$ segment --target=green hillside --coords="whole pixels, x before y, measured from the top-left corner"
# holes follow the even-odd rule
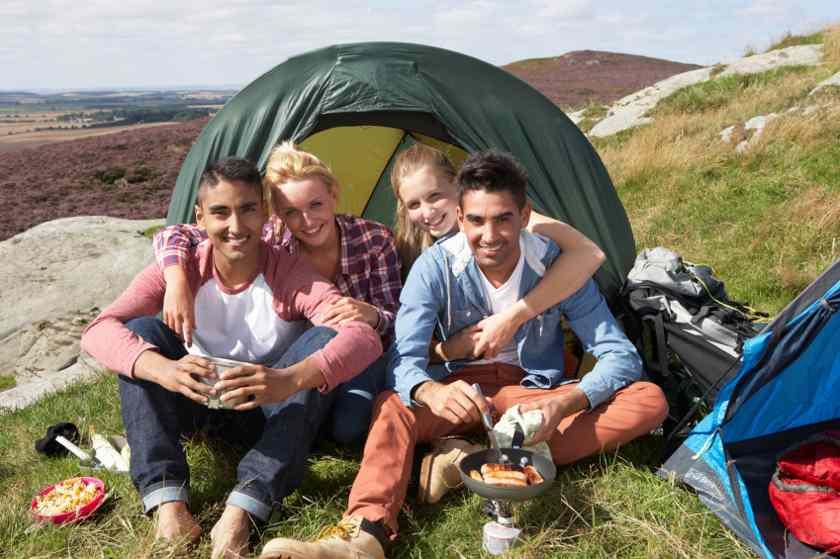
[[[824,62],[817,67],[790,67],[755,75],[722,77],[684,89],[663,100],[651,113],[654,123],[594,141],[616,185],[629,216],[639,249],[662,244],[679,252],[688,260],[710,264],[726,282],[733,296],[775,313],[840,255],[840,88],[832,87],[808,95],[822,81],[840,71],[840,28],[832,28],[799,40],[813,43],[814,36],[824,40]],[[737,153],[735,143],[751,135],[742,125],[754,116],[777,113],[744,153]],[[734,124],[733,141],[723,142],[719,132]],[[786,36],[782,47],[797,43],[797,37]]]

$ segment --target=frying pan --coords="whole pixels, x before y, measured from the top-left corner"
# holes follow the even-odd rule
[[[550,487],[556,476],[556,467],[551,459],[531,451],[520,448],[504,448],[498,449],[510,459],[510,463],[518,465],[523,457],[528,458],[528,463],[532,465],[544,479],[543,483],[521,487],[503,487],[491,485],[474,479],[469,476],[469,472],[473,470],[481,471],[481,466],[487,463],[499,463],[499,455],[496,449],[491,448],[472,453],[462,459],[460,463],[459,472],[464,483],[470,490],[479,495],[490,499],[510,501],[522,501],[530,499],[542,493]]]

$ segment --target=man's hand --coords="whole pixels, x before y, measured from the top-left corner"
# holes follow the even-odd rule
[[[482,333],[481,322],[467,327],[449,337],[446,341],[438,343],[435,349],[436,354],[444,361],[451,361],[465,359],[476,359],[482,356],[480,352],[477,352],[477,345]]]
[[[562,419],[577,412],[588,408],[589,404],[588,398],[578,387],[574,387],[570,392],[562,395],[550,395],[535,401],[520,405],[520,412],[524,414],[529,411],[537,409],[542,412],[542,423],[536,434],[530,439],[528,444],[535,444],[539,442],[550,440]]]
[[[467,424],[480,422],[482,413],[489,412],[488,405],[484,397],[479,394],[465,381],[459,380],[448,385],[433,381],[428,381],[420,385],[415,391],[414,399],[429,407],[434,414],[456,424]]]
[[[163,322],[184,340],[188,347],[192,342],[192,332],[195,328],[194,305],[194,297],[189,285],[185,271],[179,266],[169,266],[164,271],[164,277],[166,281],[166,288],[163,307]]]
[[[229,408],[240,411],[254,409],[262,405],[281,402],[296,393],[301,387],[298,377],[292,369],[273,369],[260,365],[249,364],[231,368],[221,373],[220,380],[215,386],[217,392],[221,394],[220,400]]]
[[[217,392],[222,393],[221,400],[229,407],[238,411],[254,409],[262,405],[281,402],[301,390],[324,386],[326,380],[316,361],[310,356],[284,369],[273,369],[258,365],[244,365],[226,370],[220,375],[221,381],[215,385]]]
[[[213,364],[207,359],[189,354],[176,361],[168,360],[157,352],[144,351],[135,365],[135,371],[140,367],[141,360],[145,357],[155,361],[148,365],[146,369],[154,369],[154,373],[150,379],[169,391],[179,393],[196,402],[203,405],[207,405],[207,396],[217,394],[212,384],[217,378]],[[208,379],[209,384],[202,382],[201,378]]]
[[[339,326],[345,322],[350,321],[362,321],[375,328],[379,321],[379,313],[377,307],[362,301],[348,297],[343,297],[334,302],[322,317],[323,325],[331,327]]]

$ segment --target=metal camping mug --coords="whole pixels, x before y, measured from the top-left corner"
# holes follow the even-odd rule
[[[250,363],[237,361],[229,359],[206,356],[201,356],[212,362],[215,367],[216,374],[219,375],[226,370],[243,365],[250,365]],[[218,393],[214,396],[208,395],[207,406],[210,409],[231,409],[231,407],[221,400],[222,393]],[[199,377],[202,383],[213,386],[219,381],[216,379],[208,379],[204,377]]]

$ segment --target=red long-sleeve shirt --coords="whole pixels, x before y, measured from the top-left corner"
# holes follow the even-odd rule
[[[341,294],[335,286],[325,280],[299,255],[293,255],[282,248],[261,243],[261,258],[257,275],[251,282],[233,291],[222,283],[213,264],[213,246],[205,240],[186,263],[187,274],[196,304],[196,325],[193,335],[195,346],[202,349],[193,352],[255,363],[272,364],[302,331],[300,321],[307,320],[316,325],[321,324],[321,316]],[[155,347],[127,329],[123,323],[133,318],[158,314],[162,308],[166,281],[157,265],[153,264],[142,271],[125,291],[85,329],[81,347],[104,365],[122,374],[132,376],[135,362],[141,353]],[[336,328],[338,334],[313,356],[327,382],[323,389],[328,390],[358,374],[382,353],[381,339],[370,326],[361,322],[348,322]]]

